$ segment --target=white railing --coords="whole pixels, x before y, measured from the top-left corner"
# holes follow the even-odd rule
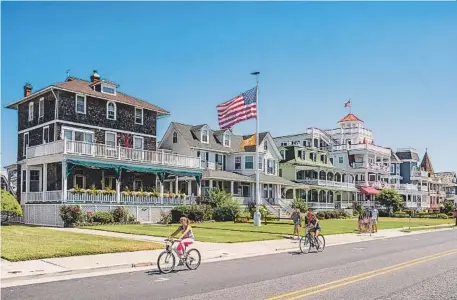
[[[35,192],[21,193],[21,195],[23,203],[38,202],[59,202],[63,200],[62,195],[62,191],[60,190],[56,190],[58,191]]]
[[[436,196],[437,194],[438,193],[434,190],[430,190],[429,193],[431,196]]]
[[[93,203],[117,203],[116,194],[106,194],[88,193],[86,192],[80,193],[68,191],[67,194],[67,198],[65,202],[76,203],[86,202]]]
[[[354,162],[353,164],[353,168],[356,169],[368,169],[380,171],[389,172],[389,167],[381,164],[376,163],[368,163],[358,162]]]
[[[63,153],[64,149],[64,143],[63,139],[58,141],[44,144],[27,148],[26,153],[26,155],[27,159],[37,157],[56,154]]]
[[[425,192],[429,192],[427,191],[429,190],[427,186],[420,186],[419,185],[418,190]]]
[[[399,190],[418,191],[418,186],[413,184],[400,184],[399,186]]]
[[[428,177],[428,172],[420,170],[413,170],[411,176],[414,177]]]
[[[333,203],[323,203],[317,202],[319,203],[313,202],[308,202],[308,207],[312,208],[313,209],[333,209],[335,208],[335,204]]]
[[[311,185],[326,186],[332,187],[351,188],[355,188],[355,183],[341,182],[326,180],[317,179],[305,178],[306,179],[302,179],[296,180],[299,182]]]
[[[240,202],[240,204],[248,205],[246,204],[249,204],[251,202],[253,202],[253,198],[251,197],[234,196],[232,197]]]
[[[117,147],[103,144],[99,144],[68,140],[59,140],[59,141],[27,148],[27,158],[31,158],[60,153],[94,157],[101,158],[146,163],[168,165],[172,166],[190,168],[201,168],[200,158],[192,157],[169,153],[162,151],[155,151],[139,150],[117,146]]]
[[[391,150],[387,148],[382,147],[371,144],[352,144],[350,145],[340,145],[334,146],[335,151],[336,150],[369,150],[371,151],[380,153],[384,155],[389,156],[391,155]]]
[[[122,192],[119,197],[119,203],[126,204],[141,204],[164,205],[171,205],[188,204],[195,203],[195,197],[189,196],[182,198],[173,198],[165,197],[162,198],[149,195],[134,195],[126,194]],[[91,203],[112,204],[117,203],[117,195],[115,194],[92,193],[88,192],[79,193],[68,191],[67,194],[67,200],[64,202],[73,203]]]

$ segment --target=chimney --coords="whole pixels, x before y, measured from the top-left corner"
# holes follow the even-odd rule
[[[93,73],[90,78],[92,83],[96,82],[100,80],[100,75],[96,72],[98,71],[94,70]]]
[[[32,91],[32,85],[30,83],[26,83],[24,86],[24,97],[27,97],[31,95]]]

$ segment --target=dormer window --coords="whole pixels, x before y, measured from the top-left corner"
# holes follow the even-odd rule
[[[209,131],[206,129],[202,129],[201,134],[201,139],[202,143],[209,143]]]
[[[177,132],[173,132],[173,138],[172,136],[173,142],[174,144],[178,142],[177,141],[178,137]]]
[[[101,84],[101,92],[106,94],[115,95],[116,95],[116,88],[113,86],[105,84]]]
[[[28,121],[33,121],[34,105],[34,103],[32,102],[30,102],[29,105],[28,117]]]
[[[111,101],[107,103],[107,119],[114,120],[116,120],[116,104],[113,102]]]
[[[230,141],[231,143],[230,137],[230,133],[226,132],[223,135],[223,145],[226,147],[230,147]]]

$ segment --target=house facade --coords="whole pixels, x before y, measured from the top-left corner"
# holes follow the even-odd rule
[[[240,136],[229,130],[213,130],[207,125],[191,125],[172,122],[160,142],[159,149],[173,154],[190,156],[200,161],[203,169],[202,185],[203,195],[207,195],[208,191],[214,188],[219,188],[231,193],[244,204],[255,201],[255,180],[256,168],[260,169],[260,191],[263,202],[275,205],[284,198],[287,191],[295,188],[296,184],[279,176],[279,162],[281,158],[279,151],[274,142],[270,133],[266,132],[259,134],[259,161],[256,163],[255,148],[255,135]],[[186,182],[178,185],[186,190]],[[194,185],[192,181],[190,190],[194,191]],[[167,187],[171,187],[171,181]]]
[[[201,176],[200,161],[193,157],[179,156],[156,151],[156,133],[157,117],[166,116],[169,112],[150,103],[121,92],[118,85],[102,78],[94,71],[89,81],[69,76],[63,81],[34,92],[30,84],[25,84],[23,97],[6,108],[18,110],[17,197],[21,204],[56,202],[80,202],[93,201],[107,203],[124,203],[137,201],[121,191],[160,191],[160,198],[163,199],[163,183],[169,176],[188,176],[195,177],[199,183]],[[87,193],[87,189],[92,189],[93,193]],[[107,191],[102,193],[94,190]]]

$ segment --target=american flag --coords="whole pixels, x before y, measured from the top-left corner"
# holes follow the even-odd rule
[[[219,125],[221,129],[227,129],[231,128],[236,124],[249,119],[257,118],[257,86],[232,99],[217,106],[218,114]]]

